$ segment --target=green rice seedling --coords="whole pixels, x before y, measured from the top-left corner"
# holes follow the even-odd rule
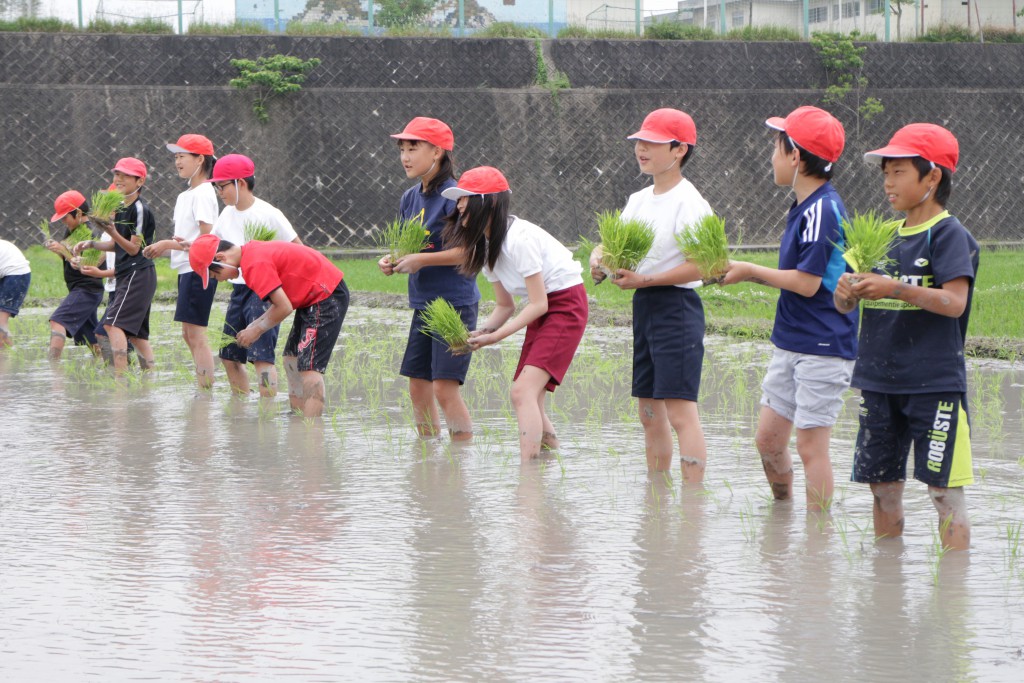
[[[655,236],[653,227],[643,220],[635,219],[623,219],[620,210],[597,213],[598,230],[602,251],[600,270],[613,279],[617,279],[617,271],[621,269],[634,271],[650,250]]]
[[[69,261],[81,262],[73,254],[73,250],[76,245],[81,242],[90,240],[94,237],[89,227],[85,225],[80,225],[65,238],[57,243],[58,247],[61,251],[61,255]]]
[[[845,260],[855,272],[869,272],[876,268],[884,271],[895,262],[887,256],[889,251],[895,242],[899,225],[899,221],[888,221],[881,215],[871,211],[865,213],[854,213],[851,219],[843,222],[844,234],[844,243],[840,246]]]
[[[277,230],[263,223],[251,221],[246,221],[243,226],[243,234],[246,242],[257,241],[262,241],[266,242],[273,241],[277,235]]]
[[[39,224],[38,227],[43,236],[45,242],[52,240],[50,226],[50,222],[46,219],[42,219]]]
[[[421,252],[427,245],[429,241],[429,232],[419,220],[407,220],[397,219],[388,223],[382,231],[378,238],[378,245],[388,252],[389,261],[393,264],[404,256]]]
[[[89,203],[91,207],[90,217],[100,222],[109,223],[114,214],[123,203],[125,198],[122,192],[114,190],[107,191],[98,191],[93,194]]]
[[[224,331],[223,327],[210,325],[207,329],[207,335],[211,348],[222,349],[233,344],[237,343],[236,336]]]
[[[729,263],[729,250],[724,219],[714,214],[708,214],[677,236],[677,244],[687,260],[696,265],[705,284],[720,284]]]
[[[95,249],[85,249],[77,260],[79,267],[84,266],[97,267],[104,258],[105,256],[105,252]]]
[[[452,304],[439,297],[437,297],[423,309],[423,333],[443,342],[454,351],[469,351],[469,331],[462,321],[462,317]]]

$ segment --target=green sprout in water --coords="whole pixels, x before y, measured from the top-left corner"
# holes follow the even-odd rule
[[[406,220],[398,219],[388,223],[379,236],[378,243],[381,248],[387,251],[390,263],[394,264],[404,256],[421,252],[429,242],[429,232],[419,220]]]
[[[724,219],[714,214],[708,214],[677,236],[677,244],[688,261],[696,265],[705,284],[717,284],[721,282],[729,262],[729,249]]]
[[[634,271],[649,252],[653,244],[655,235],[653,228],[645,221],[638,219],[623,219],[619,210],[602,213],[597,214],[598,230],[602,253],[599,267],[605,275],[617,279],[617,271],[621,269]],[[589,241],[584,239],[584,244],[589,246]]]
[[[123,204],[125,198],[122,192],[114,190],[107,191],[98,191],[93,194],[90,200],[91,211],[90,216],[100,222],[109,222],[119,207]]]
[[[246,221],[244,224],[243,231],[245,242],[258,241],[266,242],[275,240],[277,234],[277,230],[263,223]]]
[[[447,344],[452,351],[468,351],[468,344],[469,332],[457,310],[447,301],[439,297],[430,302],[422,312],[423,332]]]
[[[875,269],[884,271],[895,262],[887,255],[895,243],[900,221],[888,221],[881,215],[872,211],[865,213],[854,213],[851,220],[843,222],[844,240],[840,246],[845,260],[855,272],[869,272]]]

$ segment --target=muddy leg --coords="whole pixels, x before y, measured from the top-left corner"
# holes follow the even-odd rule
[[[246,366],[242,363],[222,358],[222,362],[231,387],[234,394],[242,396],[248,396],[250,389],[248,373]]]
[[[262,398],[272,398],[276,396],[278,391],[278,377],[276,368],[274,364],[260,361],[256,361],[254,365],[257,374],[259,393]]]
[[[874,483],[870,485],[873,495],[873,508],[874,530],[876,539],[902,537],[905,521],[902,500],[905,482],[892,482]]]
[[[414,378],[410,378],[409,383],[410,398],[413,404],[414,418],[418,435],[425,438],[434,437],[440,432],[440,421],[434,400],[435,394],[433,385],[429,380]]]
[[[303,415],[307,418],[318,417],[322,416],[325,397],[325,386],[323,376],[321,373],[314,371],[302,371],[301,374],[302,389],[305,400],[303,407]]]
[[[283,356],[282,359],[285,370],[288,387],[289,403],[292,410],[298,412],[303,411],[305,406],[305,399],[302,376],[298,370],[297,363],[297,357],[293,356]]]
[[[473,424],[467,407],[461,395],[459,382],[455,380],[433,380],[432,385],[432,392],[434,398],[444,414],[445,420],[452,441],[463,441],[470,440],[473,435]]]
[[[135,347],[140,369],[144,371],[155,369],[155,360],[152,348],[147,340],[132,338],[130,340],[133,346]]]
[[[792,459],[788,448],[792,427],[792,423],[767,406],[761,406],[755,444],[760,455],[764,471],[775,500],[788,500],[792,497],[793,473]]]
[[[672,432],[667,415],[664,400],[640,398],[639,403],[640,422],[644,429],[646,458],[649,472],[664,472],[671,469],[674,446],[672,439]]]
[[[188,323],[182,323],[182,334],[194,360],[197,386],[201,389],[212,389],[214,374],[213,368],[214,366],[213,355],[208,341],[205,327]]]
[[[511,397],[517,418],[521,456],[523,462],[539,457],[543,436],[545,416],[541,407],[547,382],[551,379],[546,371],[534,366],[526,365],[512,386]]]
[[[831,506],[834,493],[834,477],[829,455],[829,443],[832,427],[816,427],[796,430],[796,440],[797,450],[803,464],[805,473],[807,506],[809,512],[826,512]]]
[[[970,545],[970,523],[968,517],[965,495],[963,487],[951,488],[930,487],[928,488],[930,497],[938,513],[940,537],[944,548],[954,550],[968,550]]]
[[[51,330],[48,351],[48,359],[53,361],[60,360],[66,343],[66,331],[64,327],[57,323],[50,321],[50,326]]]
[[[684,483],[697,484],[702,482],[705,474],[707,457],[706,444],[699,416],[698,408],[696,402],[680,399],[668,399],[664,401],[668,421],[676,435],[679,445],[681,472]]]

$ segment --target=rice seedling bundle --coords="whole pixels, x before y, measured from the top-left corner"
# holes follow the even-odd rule
[[[275,239],[277,235],[277,230],[263,223],[246,221],[243,226],[243,234],[246,242],[257,241],[267,242]]]
[[[618,277],[616,274],[619,269],[634,271],[649,252],[654,241],[655,234],[652,226],[643,220],[635,219],[623,219],[619,210],[612,212],[604,212],[597,215],[599,237],[602,247],[601,270],[614,279]]]
[[[237,343],[236,336],[224,331],[222,327],[210,325],[207,329],[207,336],[211,347],[219,350],[231,345]]]
[[[421,252],[429,242],[429,232],[419,220],[407,220],[397,219],[388,223],[379,236],[378,243],[381,248],[387,251],[390,263],[394,264],[404,256]]]
[[[677,244],[688,261],[696,265],[705,284],[716,284],[721,282],[729,262],[729,250],[724,219],[714,214],[708,214],[677,236]]]
[[[105,252],[95,249],[85,249],[78,258],[78,262],[79,266],[86,266],[97,267],[104,258],[105,256]]]
[[[447,344],[450,350],[456,352],[464,352],[468,350],[469,331],[463,322],[461,317],[452,304],[441,298],[436,298],[427,305],[422,314],[423,326],[423,332]]]
[[[75,258],[73,255],[73,248],[80,242],[91,240],[93,236],[89,227],[85,225],[80,225],[74,230],[64,239],[58,242],[58,246],[61,250],[61,255],[69,261]]]
[[[50,222],[44,219],[39,223],[38,227],[44,237],[44,241],[48,241],[52,239],[51,234],[50,226]]]
[[[899,221],[888,221],[881,215],[871,211],[866,213],[854,213],[851,219],[843,222],[844,234],[844,241],[841,247],[844,259],[855,272],[869,272],[877,268],[883,271],[894,262],[887,254],[896,241]]]
[[[123,203],[125,198],[121,192],[114,190],[98,191],[93,194],[90,200],[91,211],[89,215],[93,218],[101,222],[109,223],[114,214]]]

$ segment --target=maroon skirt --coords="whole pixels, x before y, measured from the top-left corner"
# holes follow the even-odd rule
[[[529,324],[514,378],[518,378],[524,366],[528,365],[536,367],[548,373],[550,378],[546,385],[547,391],[552,391],[562,382],[581,340],[587,323],[589,307],[585,288],[582,283],[571,287],[547,294],[548,304],[547,312]]]

